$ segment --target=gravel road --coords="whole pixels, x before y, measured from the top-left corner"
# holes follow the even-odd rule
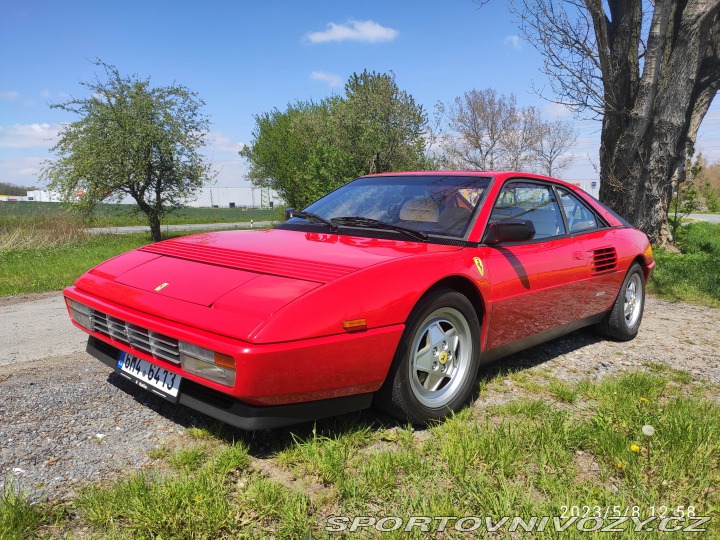
[[[720,214],[689,214],[687,217],[691,219],[705,221],[716,224],[720,222]]]
[[[141,391],[77,347],[84,342],[84,333],[70,326],[55,294],[0,300],[0,322],[3,338],[14,344],[10,353],[3,347],[1,359],[12,358],[0,366],[0,478],[12,476],[15,482],[36,498],[64,499],[73,496],[83,484],[154,467],[147,453],[158,445],[176,446],[190,440],[186,427],[213,425],[212,419],[182,407],[176,407],[158,397]],[[595,379],[640,367],[647,362],[664,363],[674,368],[689,371],[695,378],[720,383],[720,310],[664,301],[649,297],[639,337],[628,344],[601,340],[589,330],[582,330],[560,339],[517,354],[486,369],[484,373],[495,374],[503,367],[533,371],[541,370],[569,382],[587,378]],[[277,431],[252,434],[236,431],[236,437],[251,442],[251,454],[262,460],[268,447],[288,432]],[[22,324],[13,325],[12,320],[25,312],[29,313]],[[516,391],[510,379],[505,379],[510,396]],[[486,406],[485,400],[479,400],[474,407]],[[56,339],[63,335],[65,339],[60,347]],[[365,417],[376,418],[370,411]],[[32,355],[20,351],[33,350]]]

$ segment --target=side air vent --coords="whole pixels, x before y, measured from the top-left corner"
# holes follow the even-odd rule
[[[611,247],[606,248],[600,248],[589,252],[591,264],[591,273],[595,275],[607,273],[615,271],[617,268],[617,254],[615,248]]]

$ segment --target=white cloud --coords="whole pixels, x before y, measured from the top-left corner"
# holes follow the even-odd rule
[[[58,136],[61,127],[59,124],[38,123],[34,124],[16,124],[5,126],[0,126],[0,148],[27,148],[34,147],[49,148],[53,146]]]
[[[16,99],[19,95],[20,94],[16,91],[0,91],[0,100],[4,100],[11,101]]]
[[[565,106],[561,104],[555,103],[549,103],[544,106],[544,110],[547,115],[554,118],[564,118],[572,115],[572,111]]]
[[[505,45],[509,45],[515,50],[519,51],[522,50],[522,42],[520,37],[516,35],[507,35],[504,40]]]
[[[331,87],[338,87],[343,85],[343,79],[338,75],[321,71],[313,71],[310,76],[312,79],[325,82]]]
[[[245,143],[238,141],[233,141],[222,133],[224,132],[216,131],[210,131],[207,135],[210,143],[209,148],[210,151],[236,153],[242,150],[246,146]]]
[[[385,27],[371,20],[363,21],[357,21],[353,20],[346,24],[328,23],[326,30],[306,34],[305,39],[312,43],[319,43],[349,41],[366,42],[371,43],[394,40],[399,34],[397,30],[389,27]]]
[[[37,186],[42,184],[38,178],[48,158],[46,157],[23,157],[19,158],[0,158],[0,179],[6,182],[27,186]]]

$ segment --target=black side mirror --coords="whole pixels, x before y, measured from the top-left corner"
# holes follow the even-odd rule
[[[503,221],[492,222],[488,225],[482,242],[483,244],[492,245],[507,242],[519,242],[531,240],[534,236],[536,231],[533,223],[529,220],[507,220]]]
[[[286,207],[284,211],[285,215],[285,219],[288,220],[292,218],[295,211],[295,208],[290,207]]]

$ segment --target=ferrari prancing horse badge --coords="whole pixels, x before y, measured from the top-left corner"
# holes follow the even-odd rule
[[[476,266],[481,277],[484,277],[484,266],[482,260],[478,257],[476,257],[472,260],[474,260]]]

